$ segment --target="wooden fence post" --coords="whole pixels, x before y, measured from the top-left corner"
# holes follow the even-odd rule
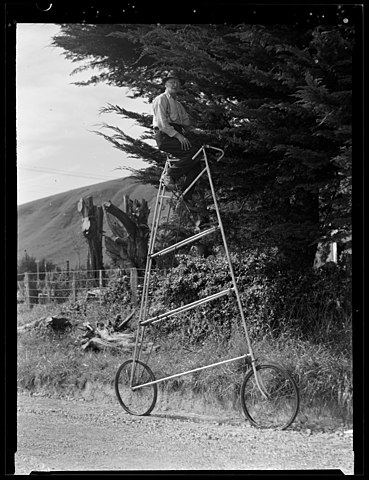
[[[99,296],[100,306],[102,303],[102,299],[103,279],[103,272],[100,268],[99,273]]]
[[[75,271],[73,271],[72,274],[72,301],[75,302],[76,300],[76,284]]]
[[[138,277],[137,271],[137,267],[136,269],[135,267],[130,269],[130,286],[132,295],[132,299],[134,306],[137,306],[138,301],[137,298],[137,288],[138,280],[137,275]]]
[[[48,303],[51,303],[50,289],[49,284],[49,272],[45,271],[45,289],[47,293]]]
[[[31,308],[30,304],[30,300],[29,279],[29,275],[28,273],[24,273],[24,279],[25,297],[26,303],[28,308]]]
[[[66,260],[66,274],[65,291],[61,293],[63,297],[69,297],[71,292],[70,277],[70,271],[69,264],[69,260]],[[66,301],[66,298],[63,298],[63,301]]]
[[[31,278],[30,275],[33,275],[26,272],[25,275],[25,280],[26,294],[27,304],[29,308],[32,308],[34,304],[38,304],[38,298],[37,281]]]

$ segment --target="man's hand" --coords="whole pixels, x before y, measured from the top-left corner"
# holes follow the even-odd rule
[[[186,137],[179,133],[178,132],[175,136],[179,141],[181,144],[181,148],[184,150],[189,150],[191,146],[191,144],[189,140]]]

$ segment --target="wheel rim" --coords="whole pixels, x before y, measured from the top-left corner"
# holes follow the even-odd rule
[[[241,389],[241,403],[246,416],[252,424],[260,428],[265,428],[284,429],[291,425],[297,414],[299,406],[299,396],[297,387],[293,379],[288,373],[278,366],[274,365],[261,365],[257,367],[259,383],[266,397],[261,393],[256,381],[255,374],[253,370],[249,372],[245,379]]]
[[[133,360],[129,360],[121,365],[117,372],[115,380],[115,389],[118,400],[124,410],[133,415],[141,416],[150,414],[155,405],[157,397],[157,386],[156,384],[134,390],[130,387],[131,379],[131,375],[133,364]],[[138,385],[153,381],[156,379],[149,367],[140,361],[135,361],[135,368],[133,386]]]

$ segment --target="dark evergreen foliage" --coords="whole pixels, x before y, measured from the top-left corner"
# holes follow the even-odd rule
[[[175,70],[184,82],[181,98],[196,124],[200,141],[225,149],[225,160],[213,166],[215,183],[231,240],[242,248],[278,247],[280,260],[295,265],[300,269],[312,266],[317,243],[323,239],[334,239],[339,242],[351,235],[351,137],[352,59],[356,33],[348,26],[253,25],[190,24],[107,24],[91,25],[63,24],[61,35],[54,37],[54,44],[64,49],[66,57],[75,62],[85,62],[77,70],[94,67],[99,73],[80,85],[87,85],[101,82],[129,88],[131,97],[142,97],[149,102],[163,90],[162,77],[168,70]],[[152,137],[150,116],[130,112],[119,106],[109,105],[105,108],[127,118],[132,118],[147,131],[140,140],[132,139],[117,127],[104,125],[106,133],[98,132],[119,149],[148,162],[148,169],[133,172],[139,181],[157,183],[165,157],[144,141]]]

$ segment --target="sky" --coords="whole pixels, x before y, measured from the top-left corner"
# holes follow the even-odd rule
[[[132,111],[151,113],[151,106],[140,99],[133,100],[127,97],[128,90],[103,84],[83,87],[75,86],[73,82],[86,80],[96,71],[82,72],[71,76],[71,72],[79,65],[68,60],[62,55],[62,49],[51,46],[52,37],[59,32],[59,26],[52,24],[37,24],[17,23],[16,63],[17,169],[17,205],[77,188],[127,176],[130,173],[119,168],[130,166],[136,168],[147,166],[143,161],[127,158],[125,153],[115,148],[106,140],[92,131],[100,129],[103,133],[110,133],[100,127],[102,123],[118,126],[127,134],[133,137],[139,137],[144,131],[130,119],[122,119],[118,114],[99,114],[100,109],[108,104],[118,105]]]

